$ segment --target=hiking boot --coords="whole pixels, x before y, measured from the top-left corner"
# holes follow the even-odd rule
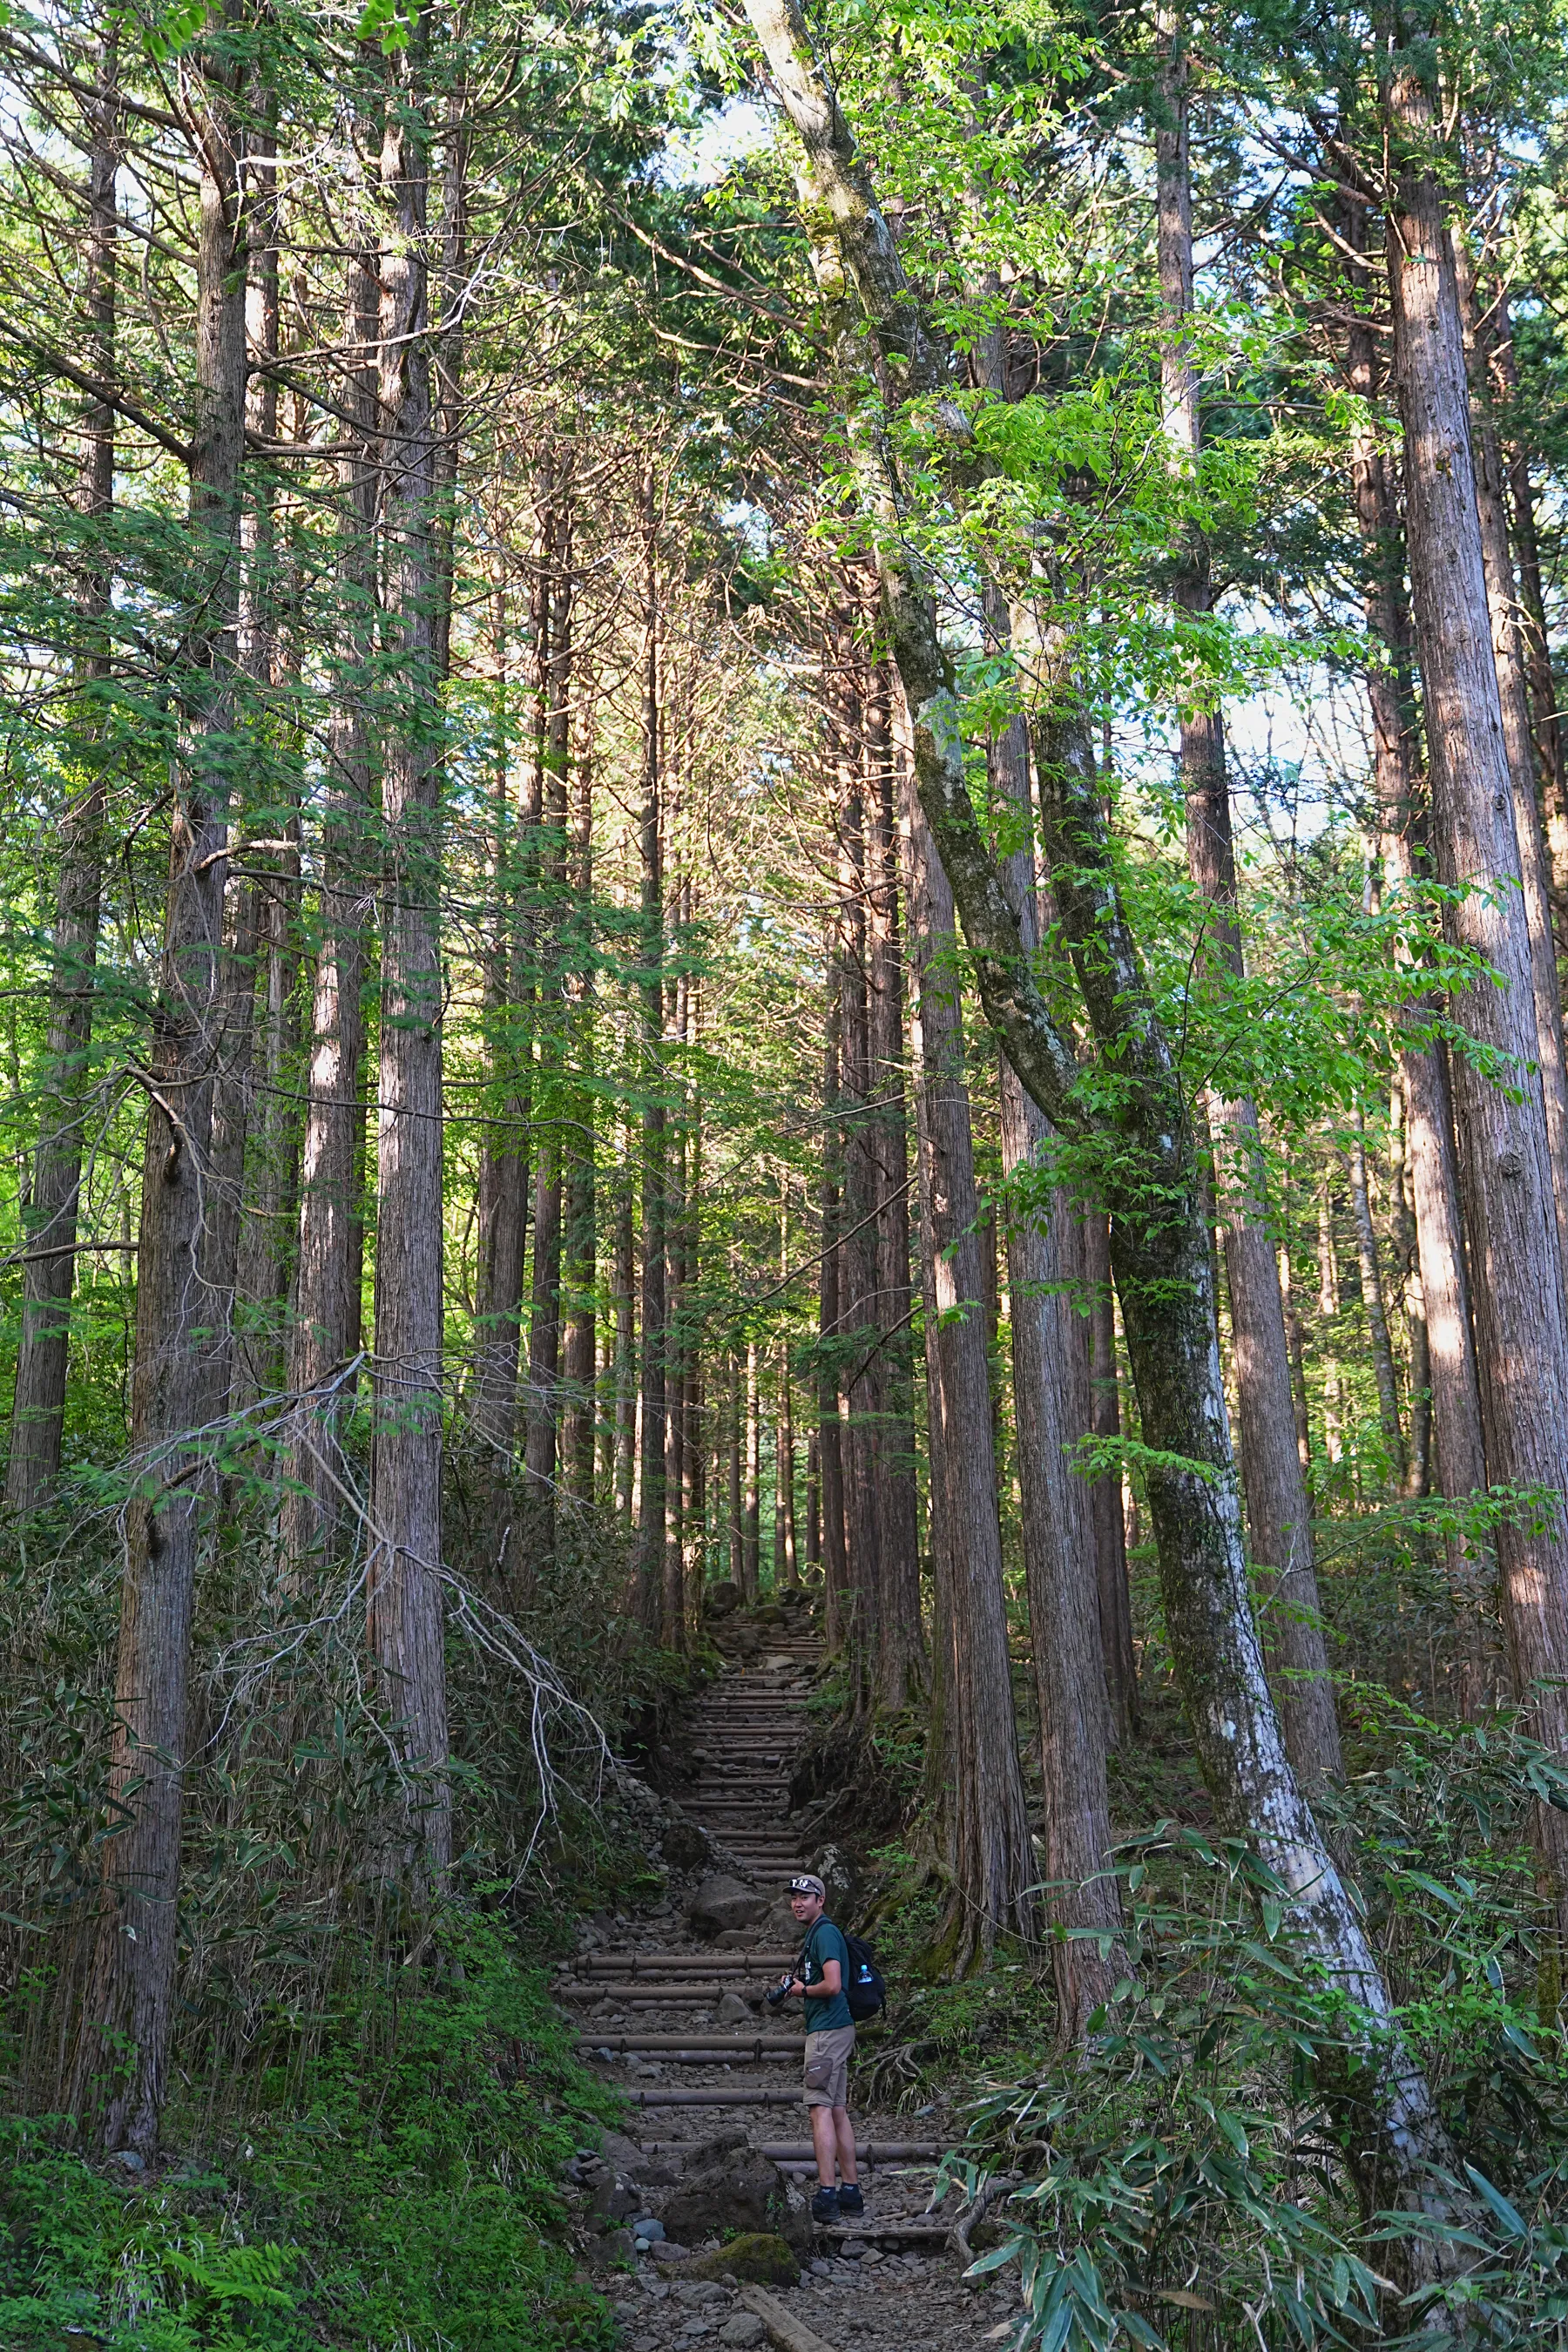
[[[865,2210],[865,2201],[861,2189],[858,2184],[840,2184],[837,2192],[838,2213],[845,2218],[858,2218],[863,2215]]]
[[[812,2200],[810,2210],[813,2221],[821,2223],[830,2223],[838,2220],[840,2209],[839,2192],[834,2188],[819,2186]]]

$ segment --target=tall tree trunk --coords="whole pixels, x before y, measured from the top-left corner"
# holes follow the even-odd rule
[[[910,1277],[903,969],[899,906],[900,854],[897,771],[891,728],[893,681],[886,660],[880,660],[867,698],[867,797],[868,812],[868,978],[870,1043],[869,1081],[876,1108],[867,1118],[872,1133],[880,1213],[878,1223],[879,1346],[883,1366],[883,1432],[879,1493],[881,1545],[877,1686],[880,1705],[896,1710],[923,1679],[919,1508],[913,1402],[912,1326],[914,1307]]]
[[[1207,1100],[1231,1312],[1243,1475],[1252,1550],[1269,1585],[1268,1642],[1288,1748],[1297,1772],[1308,1786],[1342,1770],[1336,1711],[1320,1612],[1309,1501],[1297,1448],[1288,1349],[1258,1113],[1251,1100],[1210,1089]],[[1188,325],[1194,299],[1187,73],[1184,37],[1168,5],[1161,16],[1160,108],[1156,139],[1159,268],[1165,329],[1161,364],[1165,430],[1175,469],[1194,472],[1201,452],[1199,391]],[[1205,958],[1226,979],[1242,980],[1243,961],[1223,721],[1218,707],[1183,709],[1180,727],[1189,872],[1211,908]],[[1200,529],[1188,529],[1174,586],[1178,608],[1195,618],[1213,608],[1209,551]]]
[[[651,456],[645,461],[641,490],[644,579],[643,634],[641,646],[643,794],[640,820],[643,1032],[643,1228],[638,1579],[644,1622],[657,1628],[661,1612],[665,1538],[666,1352],[667,1347],[666,1102],[664,1097],[664,926],[661,852],[662,820],[660,621],[656,474]]]
[[[1487,1486],[1480,1402],[1446,1062],[1441,1043],[1419,1036],[1419,1026],[1436,1008],[1430,1003],[1413,1006],[1400,1040],[1400,1068],[1406,1110],[1407,1150],[1438,1475],[1443,1495],[1458,1501]],[[1412,677],[1409,614],[1404,587],[1404,541],[1388,462],[1371,426],[1358,430],[1352,447],[1352,475],[1363,562],[1363,605],[1369,635],[1385,657],[1367,669],[1384,892],[1407,892],[1426,861],[1415,770],[1418,740]],[[1462,1537],[1447,1540],[1449,1570],[1465,1628],[1471,1694],[1479,1697],[1479,1621],[1475,1562]],[[1357,316],[1347,341],[1347,378],[1369,416],[1380,384],[1371,326]],[[1365,228],[1361,207],[1345,208],[1346,242],[1357,250]],[[1358,307],[1367,300],[1369,282],[1364,265],[1352,261],[1349,271]]]
[[[534,557],[530,594],[529,761],[520,821],[513,832],[509,803],[506,639],[500,594],[497,600],[498,761],[495,793],[495,902],[484,989],[488,1065],[492,1085],[491,1116],[481,1139],[478,1192],[479,1259],[475,1324],[475,1424],[509,1463],[515,1435],[529,1218],[540,1177],[531,1160],[531,1123],[541,1109],[533,1059],[541,995],[538,950],[549,934],[542,886],[547,797],[552,613],[551,546],[554,522],[548,470],[542,467],[535,487]]]
[[[636,1269],[632,1125],[629,1117],[621,1125],[621,1161],[616,1179],[613,1238],[612,1294],[615,1315],[613,1351],[613,1404],[614,1435],[613,1496],[616,1516],[628,1531],[632,1523],[637,1398]]]
[[[544,779],[544,828],[540,855],[542,894],[535,939],[542,1016],[534,1111],[543,1118],[537,1149],[525,1463],[530,1486],[540,1497],[553,1496],[562,1399],[562,1269],[564,1174],[563,1122],[573,1105],[558,1081],[566,1061],[566,961],[563,937],[568,919],[567,894],[574,519],[569,466],[552,453],[546,467],[543,606],[547,619],[540,661]]]
[[[1131,1737],[1139,1726],[1137,1668],[1133,1642],[1121,1470],[1118,1465],[1092,1481],[1089,1489],[1093,1512],[1100,1631],[1112,1745],[1121,1745]],[[1118,1441],[1121,1433],[1116,1349],[1115,1316],[1107,1221],[1102,1211],[1093,1210],[1083,1219],[1083,1278],[1088,1296],[1092,1429],[1097,1439]]]
[[[726,1402],[727,1431],[727,1479],[728,1561],[730,1580],[739,1588],[742,1587],[744,1538],[742,1488],[743,1428],[742,1378],[740,1354],[732,1347],[730,1352]]]
[[[1561,1485],[1560,1431],[1568,1422],[1568,1319],[1544,1101],[1533,1066],[1538,1047],[1533,966],[1492,641],[1472,457],[1461,318],[1440,184],[1437,110],[1416,61],[1426,54],[1421,42],[1388,59],[1385,110],[1399,170],[1387,241],[1395,360],[1404,419],[1410,565],[1433,769],[1432,824],[1438,876],[1453,894],[1445,913],[1454,939],[1496,974],[1455,992],[1452,1011],[1464,1028],[1510,1072],[1514,1101],[1468,1055],[1455,1058],[1453,1081],[1461,1186],[1469,1244],[1488,1475],[1494,1485],[1532,1490]],[[1499,1525],[1498,1544],[1504,1615],[1516,1689],[1529,1706],[1537,1736],[1557,1754],[1568,1747],[1568,1527],[1529,1514]],[[1568,1817],[1539,1805],[1534,1828],[1562,1925],[1568,1928]]]
[[[1505,752],[1512,786],[1514,816],[1536,1013],[1536,1044],[1556,1207],[1560,1249],[1568,1264],[1568,1078],[1564,1067],[1563,1011],[1555,955],[1546,848],[1542,827],[1524,650],[1519,625],[1519,606],[1510,542],[1502,454],[1490,399],[1488,359],[1492,339],[1489,324],[1482,325],[1468,244],[1458,232],[1453,236],[1457,287],[1466,341],[1478,514]]]
[[[777,1362],[775,1539],[775,1587],[799,1584],[795,1514],[795,1454],[788,1343],[781,1342]]]
[[[197,1333],[207,1318],[198,1265],[212,1112],[213,1032],[219,994],[234,706],[240,474],[245,414],[244,260],[240,247],[238,82],[228,36],[238,19],[226,13],[212,46],[193,58],[189,86],[200,178],[195,329],[196,411],[189,465],[189,600],[181,687],[184,738],[174,814],[164,932],[148,1069],[130,1443],[142,1484],[128,1504],[109,1795],[120,1816],[116,1834],[103,1843],[103,1901],[71,2095],[71,2107],[100,2145],[150,2154],[156,2145],[174,2010],[179,1874],[191,1622],[205,1497],[202,1457],[190,1436],[208,1417]]]
[[[79,761],[86,775],[64,814],[56,887],[44,1086],[37,1145],[22,1223],[26,1241],[21,1329],[14,1395],[5,1500],[16,1510],[29,1512],[44,1500],[58,1475],[61,1459],[68,1363],[69,1318],[77,1250],[85,1084],[92,1024],[100,905],[110,681],[114,667],[107,630],[113,579],[110,551],[89,540],[76,589],[81,643],[74,665],[80,693]],[[79,321],[89,366],[106,386],[115,380],[117,328],[116,177],[119,148],[118,25],[110,17],[96,36],[91,97],[82,102],[89,155]],[[81,515],[89,527],[106,532],[114,509],[115,410],[105,401],[89,399],[84,410],[79,497]]]
[[[844,1360],[838,1385],[844,1409],[843,1466],[850,1647],[858,1695],[868,1696],[878,1655],[880,1594],[879,1479],[883,1392],[879,1339],[878,1169],[868,1107],[872,1098],[868,988],[863,718],[852,628],[841,611],[832,641],[837,782],[836,800],[841,902],[839,1084],[843,1143],[839,1325]]]
[[[1060,2037],[1077,2043],[1123,1972],[1119,1888],[1109,1868],[1112,1844],[1107,1776],[1110,1723],[1093,1500],[1071,1458],[1091,1428],[1089,1367],[1078,1308],[1083,1274],[1078,1219],[1065,1190],[1052,1193],[1048,1211],[1009,1214],[1005,1232],[1024,1558],[1039,1724],[1045,1878],[1043,1912],[1055,1933],[1050,1943]],[[1003,1168],[1009,1179],[1029,1170],[1048,1152],[1050,1128],[1004,1055],[999,1074]],[[992,768],[998,789],[1029,822],[1028,750],[1024,720],[1018,718],[995,748]],[[1000,869],[1025,950],[1033,953],[1038,938],[1033,850],[1028,845],[1011,856]],[[1102,1931],[1115,1939],[1105,1951],[1080,1930]]]
[[[822,1522],[818,1433],[814,1429],[808,1438],[805,1475],[805,1564],[808,1575],[819,1568],[822,1560]]]
[[[838,1406],[838,1370],[842,1305],[841,1196],[842,1129],[839,1122],[841,993],[838,968],[841,950],[836,926],[830,929],[825,958],[827,980],[824,1052],[817,1402],[825,1599],[824,1629],[828,1652],[836,1654],[844,1647],[848,1568],[846,1553],[843,1448]]]
[[[596,1331],[595,1294],[596,1265],[595,1096],[592,1087],[595,1049],[593,900],[593,782],[594,718],[591,696],[585,706],[576,763],[572,887],[575,909],[574,941],[574,1031],[575,1052],[574,1116],[568,1134],[565,1222],[567,1313],[564,1371],[566,1411],[563,1449],[568,1487],[579,1503],[594,1500]]]
[[[513,824],[509,762],[511,740],[505,592],[497,588],[493,623],[496,709],[491,866],[494,901],[488,912],[489,936],[483,952],[482,1016],[487,1086],[477,1185],[477,1244],[471,1411],[475,1429],[509,1464],[514,1437],[530,1189],[530,1115],[532,1109],[531,1037],[533,983],[525,939],[535,911],[531,902],[543,793],[542,746],[536,719],[530,779],[519,822]],[[536,579],[533,601],[534,656],[537,666],[542,592]]]
[[[686,1154],[689,1129],[689,1103],[685,1075],[689,1009],[689,978],[683,971],[672,976],[668,992],[675,999],[671,1029],[679,1073],[673,1088],[676,1111],[667,1160],[667,1214],[668,1291],[666,1362],[665,1522],[662,1565],[664,1639],[670,1647],[684,1647],[686,1637],[684,1537],[685,1404],[688,1375],[686,1307],[688,1220],[686,1189]],[[683,880],[673,893],[678,924],[685,923],[689,890]]]
[[[748,1340],[745,1360],[744,1413],[745,1452],[745,1485],[742,1527],[741,1586],[747,1603],[756,1602],[760,1590],[761,1414],[759,1349],[754,1339]]]
[[[681,1413],[682,1466],[683,1591],[686,1632],[693,1637],[700,1626],[707,1551],[709,1428],[702,1351],[700,1232],[700,1211],[705,1186],[703,1104],[700,1088],[692,1088],[689,1121],[688,1203],[683,1246],[683,1276],[692,1305],[686,1322],[683,1353],[684,1371]],[[693,1048],[700,1042],[701,994],[695,982],[690,985],[689,1041]],[[686,915],[689,921],[693,912],[690,883],[687,883]]]
[[[372,361],[377,332],[377,279],[370,255],[357,252],[351,260],[348,339],[356,359],[346,378],[352,439],[339,472],[342,501],[338,528],[340,637],[332,651],[335,672],[326,762],[326,792],[302,1152],[295,1306],[289,1379],[300,1419],[288,1454],[289,1486],[282,1507],[285,1557],[297,1563],[317,1542],[330,1542],[338,1519],[340,1495],[339,1430],[351,1389],[343,1371],[359,1347],[365,1108],[363,1100],[366,856],[371,790],[371,749],[366,701],[375,655],[375,518],[378,481],[376,384]]]
[[[1087,730],[1049,638],[1042,640],[1036,743],[1045,851],[1095,1045],[1120,1074],[1110,1202],[1112,1257],[1150,1462],[1148,1482],[1173,1658],[1201,1766],[1221,1819],[1278,1873],[1301,1948],[1344,1993],[1348,2076],[1328,2084],[1352,2148],[1359,2191],[1369,2210],[1387,2201],[1432,2214],[1447,2230],[1476,2219],[1472,2200],[1451,2184],[1456,2159],[1429,2088],[1405,2045],[1376,1960],[1286,1756],[1253,1617],[1218,1352],[1205,1206],[1174,1059],[1155,1013],[1120,900]],[[1077,1057],[1039,992],[971,800],[952,672],[942,650],[934,594],[897,523],[899,488],[890,450],[852,416],[851,457],[876,540],[888,624],[912,721],[916,792],[960,906],[987,1015],[1038,1108],[1060,1124],[1077,1119]],[[814,224],[830,222],[835,299],[854,287],[879,365],[907,396],[940,395],[953,381],[952,355],[907,278],[848,125],[817,61],[797,0],[746,0],[780,97],[806,151],[805,202]],[[1453,2275],[1461,2260],[1446,2233],[1416,2235],[1396,2255],[1410,2285]]]
[[[1305,1373],[1305,1352],[1303,1330],[1293,1284],[1294,1262],[1290,1251],[1282,1244],[1279,1254],[1280,1288],[1289,1350],[1292,1389],[1296,1418],[1298,1454],[1305,1475],[1310,1473],[1311,1452],[1308,1400]],[[1288,1200],[1283,1221],[1288,1231],[1290,1223]]]
[[[1358,1105],[1357,1131],[1350,1146],[1347,1161],[1356,1239],[1358,1269],[1379,1403],[1380,1426],[1395,1483],[1403,1485],[1405,1464],[1404,1438],[1400,1416],[1397,1380],[1393,1354],[1376,1234],[1370,1201],[1362,1114]]]
[[[1568,754],[1547,626],[1530,448],[1515,426],[1505,447],[1513,539],[1522,600],[1518,623],[1522,635],[1534,740],[1540,769],[1552,895],[1560,929],[1568,915]],[[1498,377],[1504,397],[1511,401],[1519,390],[1507,287],[1499,298],[1496,350]]]
[[[271,908],[261,876],[249,870],[230,895],[219,1052],[215,1073],[212,1142],[201,1265],[209,1327],[203,1348],[209,1418],[218,1421],[258,1393],[241,1257],[258,1258],[247,1177],[256,1165],[258,989],[265,981]],[[242,510],[237,653],[244,688],[243,722],[250,739],[269,744],[275,587],[274,482],[263,467]],[[253,117],[241,167],[241,199],[247,232],[247,341],[275,361],[279,321],[277,253],[276,98],[255,72],[246,104]],[[247,430],[268,440],[277,433],[277,391],[271,376],[258,372],[247,383]],[[237,778],[230,793],[230,822],[250,830],[258,796],[270,799],[272,780],[264,771]]]
[[[399,1757],[411,1777],[386,1860],[427,1882],[440,1881],[449,1863],[451,1826],[440,1575],[443,1328],[442,1244],[442,980],[437,926],[441,764],[433,530],[437,485],[426,246],[431,134],[424,79],[427,27],[423,15],[393,73],[380,156],[383,215],[379,394],[384,469],[383,509],[398,696],[384,735],[381,795],[384,845],[375,1291],[375,1405],[367,1596],[370,1643]]]
[[[239,663],[251,681],[253,730],[269,751],[272,772],[260,778],[261,806],[251,813],[265,836],[290,846],[247,853],[254,970],[240,976],[254,984],[248,1009],[253,1039],[243,1194],[234,1271],[236,1317],[233,1406],[242,1408],[277,1388],[281,1375],[291,1224],[298,1178],[299,1128],[294,1096],[299,1044],[299,962],[295,927],[300,876],[300,782],[276,712],[284,673],[279,625],[281,564],[278,541],[277,486],[264,467],[241,528],[245,556],[239,629]],[[263,443],[277,439],[280,226],[277,153],[278,95],[258,91],[247,160],[247,344],[261,363],[252,374],[247,403],[247,427]]]
[[[1424,1498],[1430,1490],[1431,1423],[1431,1372],[1406,1143],[1407,1124],[1403,1084],[1396,1074],[1390,1093],[1390,1137],[1389,1183],[1399,1282],[1404,1293],[1410,1365],[1409,1390],[1409,1439],[1405,1486],[1413,1500]]]
[[[946,1582],[946,1648],[942,1663],[950,1723],[954,1963],[960,1973],[978,1958],[988,1961],[999,1932],[1032,1936],[1034,1867],[1019,1757],[1008,1648],[994,1457],[970,1108],[964,1080],[963,1022],[952,969],[955,941],[952,895],[921,806],[913,801],[909,821],[910,962],[917,993],[915,1063],[930,1433],[933,1545]]]

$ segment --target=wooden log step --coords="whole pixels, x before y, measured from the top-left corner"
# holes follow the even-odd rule
[[[777,2052],[748,2042],[739,2047],[704,2047],[699,2035],[697,2046],[686,2046],[649,2053],[662,2065],[714,2067],[743,2061],[747,2063],[800,2064],[802,2053],[799,2045],[792,2052]],[[625,2053],[616,2050],[610,2039],[598,2039],[589,2029],[584,2032],[577,2046],[579,2057],[608,2063],[618,2054],[637,2054],[635,2044]]]
[[[690,1972],[695,1969],[716,1974],[783,1965],[795,1956],[794,1950],[779,1948],[752,1946],[679,1952],[631,1952],[606,1948],[579,1957],[576,1966],[590,1975],[619,1972],[634,1977],[647,1974]]]
[[[944,2151],[940,2142],[857,2141],[856,2160],[874,2167],[890,2163],[938,2158]],[[803,2140],[756,2143],[758,2154],[781,2164],[799,2161],[816,2163],[812,2142]],[[678,2154],[691,2148],[692,2141],[646,2138],[638,2143],[645,2154]]]
[[[921,2244],[944,2244],[962,2208],[956,2205],[949,2218],[878,2222],[869,2214],[850,2221],[817,2225],[818,2236],[837,2244],[851,2239],[893,2250]]]
[[[666,2001],[692,2000],[717,2000],[729,1992],[746,1990],[748,1979],[734,1978],[708,1981],[670,1980],[651,1990],[649,1978],[621,1981],[612,1979],[556,1983],[551,1990],[557,2000],[577,2001],[618,1999],[632,2006],[655,2007]],[[755,2000],[761,2001],[764,1988],[761,1982],[750,1987]]]
[[[709,1791],[696,1790],[688,1801],[688,1808],[700,1804],[721,1807],[731,1813],[750,1812],[772,1820],[788,1819],[788,1807],[780,1801],[782,1792],[774,1781],[760,1782],[750,1789],[738,1786],[729,1776],[722,1776],[716,1770],[713,1776],[716,1785]]]
[[[799,2087],[786,2090],[760,2084],[729,2085],[689,2089],[661,2088],[633,2088],[621,2094],[630,2105],[646,2108],[716,2105],[800,2105],[802,2102]]]
[[[803,2055],[805,2036],[801,2034],[721,2035],[692,2032],[685,2033],[638,2033],[595,2032],[590,2027],[582,2033],[581,2046],[633,2053],[701,2052],[715,2054],[721,2061],[740,2056]]]
[[[836,2348],[765,2289],[749,2283],[738,2286],[741,2302],[762,2320],[777,2352],[834,2352]]]

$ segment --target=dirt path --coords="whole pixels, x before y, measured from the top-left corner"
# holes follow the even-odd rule
[[[724,1848],[739,1885],[730,1901],[745,1923],[724,1927],[724,1897],[709,1894],[713,1917],[700,1934],[677,1903],[584,1929],[582,1949],[556,1990],[580,2017],[583,2048],[628,2095],[636,2138],[612,2138],[603,2165],[584,2168],[601,2215],[629,2231],[674,2197],[692,2167],[721,2160],[739,2169],[754,2148],[784,2170],[805,2265],[799,2284],[772,2289],[783,2305],[836,2352],[881,2341],[948,2352],[1006,2336],[1018,2301],[1012,2275],[984,2292],[963,2285],[935,2217],[925,2217],[938,2148],[949,2143],[946,2109],[935,2105],[916,2117],[866,2111],[850,2090],[868,2213],[863,2221],[807,2233],[804,2210],[816,2179],[799,2086],[802,2032],[798,2003],[773,2013],[762,1997],[799,1949],[784,1888],[791,1871],[815,1866],[786,1811],[790,1766],[806,1735],[805,1704],[822,1660],[816,1638],[734,1620],[723,1637],[729,1661],[688,1719],[690,1783],[674,1792],[685,1813]],[[610,2241],[636,2267],[610,2287],[631,2352],[664,2352],[671,2347],[762,2345],[765,2327],[723,2279],[688,2279],[656,2235],[645,2252],[637,2235]],[[689,2252],[721,2245],[718,2228]]]

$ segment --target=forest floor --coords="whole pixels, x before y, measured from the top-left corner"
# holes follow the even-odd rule
[[[805,1620],[772,1609],[721,1625],[724,1667],[665,1738],[665,1791],[719,1849],[645,1909],[586,1921],[555,1990],[580,2022],[580,2051],[626,2099],[626,2128],[574,2168],[580,2222],[630,2352],[763,2343],[778,2323],[747,2306],[745,2234],[783,2228],[801,2269],[797,2284],[774,2273],[768,2294],[831,2352],[883,2340],[944,2352],[1006,2336],[1019,2309],[1016,2273],[965,2284],[962,2260],[944,2242],[960,2200],[951,2192],[939,2213],[929,2212],[941,2153],[963,2136],[958,2105],[969,2083],[921,2077],[914,2117],[850,2090],[867,2215],[825,2228],[812,2224],[806,2206],[816,2179],[799,2084],[802,2025],[797,2003],[773,2013],[763,2000],[800,1940],[783,1890],[791,1870],[822,1869],[832,1895],[847,1890],[846,1854],[789,1818],[790,1776],[811,1727],[808,1706],[822,1669],[820,1645]],[[897,2024],[864,2033],[862,2077],[885,2081]]]

